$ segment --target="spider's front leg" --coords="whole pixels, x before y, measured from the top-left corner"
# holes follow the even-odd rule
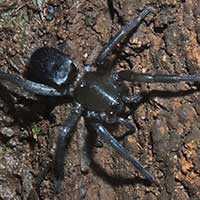
[[[97,66],[101,66],[105,64],[107,57],[116,49],[117,45],[121,43],[132,33],[133,33],[142,22],[149,13],[153,12],[153,9],[150,7],[148,7],[144,9],[136,18],[131,21],[120,30],[103,48],[97,58],[95,62],[95,63]]]
[[[120,81],[138,82],[151,83],[172,83],[187,82],[200,82],[200,75],[196,74],[190,75],[172,75],[158,74],[150,75],[152,74],[136,73],[135,72],[128,70],[124,70],[114,74],[114,79]]]
[[[53,163],[54,179],[54,183],[56,192],[59,192],[61,188],[61,184],[64,178],[64,160],[65,156],[67,139],[69,138],[73,131],[73,130],[77,123],[82,113],[83,109],[80,104],[76,104],[72,111],[71,112],[70,116],[68,117],[63,126],[60,130],[58,134],[57,142],[56,147],[54,165]]]
[[[131,156],[127,149],[124,148],[108,131],[101,123],[91,122],[91,125],[92,127],[98,134],[102,139],[103,141],[112,146],[113,149],[118,153],[125,159],[132,163],[132,164],[147,180],[152,183],[157,183],[154,177],[143,167],[141,163]]]

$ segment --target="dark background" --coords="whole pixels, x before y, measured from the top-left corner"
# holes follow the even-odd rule
[[[70,0],[64,1],[10,1],[0,1],[0,68],[6,72],[23,75],[30,56],[35,49],[42,46],[58,47],[71,56],[80,69],[84,63],[92,63],[97,54],[102,47],[120,28],[124,24],[134,18],[147,5],[152,5],[156,10],[155,15],[149,15],[139,28],[123,51],[124,56],[120,57],[116,65],[116,70],[123,69],[129,69],[139,72],[176,74],[200,73],[200,0],[164,0],[160,1],[154,0],[118,0],[108,1],[104,0],[92,1],[81,0],[77,1]],[[55,199],[120,200],[131,200],[140,199],[145,200],[200,199],[200,121],[199,117],[200,111],[200,93],[193,91],[197,88],[192,84],[181,83],[172,85],[156,84],[129,84],[130,92],[149,92],[157,97],[147,101],[136,109],[133,118],[139,131],[125,137],[120,142],[135,156],[141,161],[151,173],[155,175],[162,188],[154,186],[149,186],[134,178],[137,174],[132,166],[121,158],[106,145],[102,148],[93,148],[92,164],[88,174],[82,174],[80,168],[80,152],[78,147],[79,133],[85,129],[82,118],[69,146],[65,166],[65,176],[63,192],[55,197],[52,187],[52,175],[49,173],[40,190],[40,199]],[[1,85],[0,104],[0,199],[28,199],[35,199],[39,198],[33,188],[35,178],[41,169],[52,157],[55,147],[55,143],[58,129],[65,119],[70,111],[71,104],[56,107],[53,112],[56,117],[56,121],[52,123],[37,114],[38,102],[25,96],[10,94]],[[124,127],[116,127],[113,131],[113,135],[117,137],[123,136]],[[39,110],[43,108],[41,103]]]

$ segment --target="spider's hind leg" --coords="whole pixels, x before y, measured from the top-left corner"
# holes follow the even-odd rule
[[[110,134],[106,128],[100,123],[99,123],[92,122],[90,123],[92,127],[98,134],[102,139],[105,142],[109,145],[118,153],[125,159],[130,162],[131,162],[134,167],[144,176],[146,180],[152,183],[157,183],[155,179],[142,165],[142,164],[133,157],[130,154],[127,149],[126,149],[111,135]]]

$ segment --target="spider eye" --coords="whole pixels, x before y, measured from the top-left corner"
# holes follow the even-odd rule
[[[69,85],[75,78],[77,74],[77,69],[76,67],[70,58],[65,54],[57,49],[53,48],[45,47],[44,47],[37,49],[32,55],[29,64],[29,68],[27,72],[27,78],[32,81],[40,83],[49,85],[54,87],[65,86]]]

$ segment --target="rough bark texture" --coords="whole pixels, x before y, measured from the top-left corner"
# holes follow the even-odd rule
[[[52,176],[50,172],[41,187],[39,196],[33,189],[35,178],[39,172],[52,157],[55,147],[57,131],[70,111],[70,104],[56,107],[53,112],[56,117],[55,121],[50,123],[38,114],[37,109],[41,110],[42,104],[38,106],[37,101],[9,93],[1,86],[0,92],[0,199],[8,200],[15,199],[62,199],[77,200],[81,199],[92,200],[133,200],[137,199],[148,200],[165,200],[176,199],[189,200],[200,199],[200,105],[200,92],[191,92],[195,85],[182,83],[169,85],[159,84],[130,84],[130,91],[135,93],[148,92],[155,94],[155,97],[141,105],[133,113],[133,117],[138,129],[136,133],[127,136],[120,142],[147,167],[151,173],[155,175],[161,186],[148,186],[141,181],[137,182],[134,176],[138,175],[130,164],[122,159],[106,145],[102,148],[93,148],[92,163],[88,174],[82,174],[80,168],[80,152],[78,146],[79,132],[84,130],[82,119],[79,123],[69,146],[65,166],[65,176],[63,192],[56,195],[53,191]],[[124,24],[134,17],[147,5],[153,6],[156,10],[155,15],[148,17],[131,39],[124,51],[128,55],[119,59],[116,65],[116,70],[123,69],[130,69],[137,72],[191,74],[200,73],[200,0],[144,0],[140,1],[134,0],[110,0],[89,1],[85,0],[75,1],[71,0],[39,1],[15,1],[0,1],[0,69],[10,73],[23,75],[26,70],[26,65],[31,54],[35,49],[44,45],[61,48],[65,52],[71,55],[77,65],[81,68],[84,63],[91,63],[101,48],[120,28]],[[114,136],[122,136],[125,130],[121,126],[112,131]],[[169,91],[165,93],[160,91]]]

